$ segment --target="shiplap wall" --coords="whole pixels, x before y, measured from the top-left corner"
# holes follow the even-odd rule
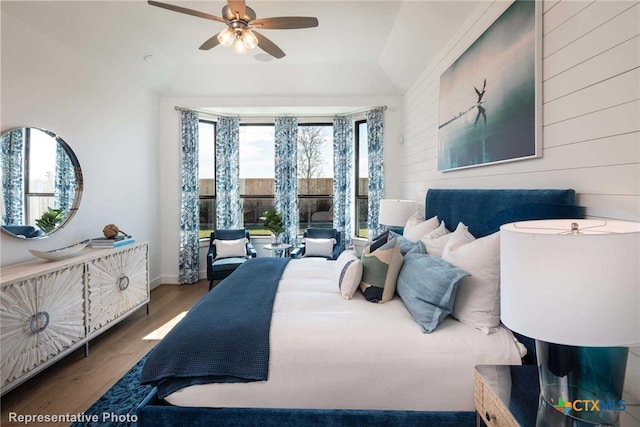
[[[543,115],[543,152],[540,158],[447,172],[437,172],[439,88],[439,77],[464,51],[511,3],[502,1],[480,2],[466,23],[432,64],[427,68],[406,93],[403,100],[404,118],[403,128],[402,187],[403,197],[419,201],[423,205],[427,188],[574,188],[578,194],[578,201],[590,216],[640,220],[640,5],[638,1],[570,1],[547,1],[542,4],[543,16]],[[636,399],[640,399],[640,347],[630,351],[626,388]]]
[[[424,203],[424,194],[427,188],[574,188],[588,215],[635,220],[640,220],[640,8],[638,1],[579,1],[543,2],[543,152],[541,158],[446,172],[437,172],[439,77],[448,67],[511,3],[501,1],[480,3],[465,25],[411,87],[404,97],[402,184],[403,196]]]

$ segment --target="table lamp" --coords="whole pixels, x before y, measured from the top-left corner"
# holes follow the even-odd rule
[[[542,401],[561,412],[570,419],[564,425],[573,425],[574,421],[588,425],[618,425],[620,411],[625,409],[622,394],[629,346],[640,344],[640,223],[614,220],[563,220],[521,221],[501,226],[501,321],[512,330],[535,339]],[[538,425],[549,425],[538,418]]]
[[[416,202],[411,200],[387,199],[382,199],[380,202],[379,215],[379,223],[388,227],[404,227],[407,221],[416,211]]]

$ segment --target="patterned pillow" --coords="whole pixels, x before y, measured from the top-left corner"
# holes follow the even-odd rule
[[[364,294],[366,299],[372,302],[381,303],[392,300],[395,292],[397,277],[403,262],[403,258],[396,239],[392,239],[371,253],[371,244],[365,246],[361,258],[363,269],[362,281],[360,283],[360,289]]]
[[[216,255],[215,259],[234,257],[246,257],[247,253],[246,249],[247,239],[243,237],[242,239],[230,240],[222,240],[214,239],[214,244],[216,247]]]
[[[416,253],[409,253],[404,259],[404,263],[398,277],[397,290],[399,295],[414,319],[422,328],[425,333],[431,333],[444,318],[448,316],[453,310],[458,284],[461,279],[469,274],[443,260],[439,257]]]
[[[353,251],[344,251],[339,256],[334,266],[334,275],[341,294],[345,299],[351,299],[355,293],[360,283],[363,271],[362,264],[360,260]]]
[[[371,241],[370,251],[373,252],[380,247],[389,241],[389,237],[390,233],[388,230],[384,232],[373,238],[372,243]]]

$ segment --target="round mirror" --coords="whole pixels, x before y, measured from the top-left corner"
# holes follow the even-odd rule
[[[28,127],[9,130],[1,134],[1,158],[2,194],[0,198],[0,211],[2,218],[2,231],[16,237],[25,238],[38,238],[47,236],[66,225],[76,212],[80,202],[83,184],[81,168],[75,155],[65,141],[53,132],[38,128]]]

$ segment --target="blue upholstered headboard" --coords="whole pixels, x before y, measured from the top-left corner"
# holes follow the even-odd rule
[[[501,225],[516,221],[557,218],[578,218],[582,216],[580,207],[576,206],[574,190],[491,190],[477,189],[461,190],[431,189],[427,191],[425,206],[425,218],[430,218],[437,215],[440,221],[444,221],[448,229],[453,231],[459,222],[463,222],[476,238],[485,236],[498,231]]]
[[[581,208],[575,204],[575,190],[486,190],[475,189],[463,190],[429,189],[426,195],[425,212],[425,219],[438,215],[439,220],[444,221],[448,229],[453,231],[460,221],[464,223],[476,238],[482,237],[496,232],[502,224],[519,221],[540,219],[563,218],[579,218],[583,217]],[[527,347],[528,352],[523,361],[527,364],[536,364],[534,339],[515,334],[520,341]]]

